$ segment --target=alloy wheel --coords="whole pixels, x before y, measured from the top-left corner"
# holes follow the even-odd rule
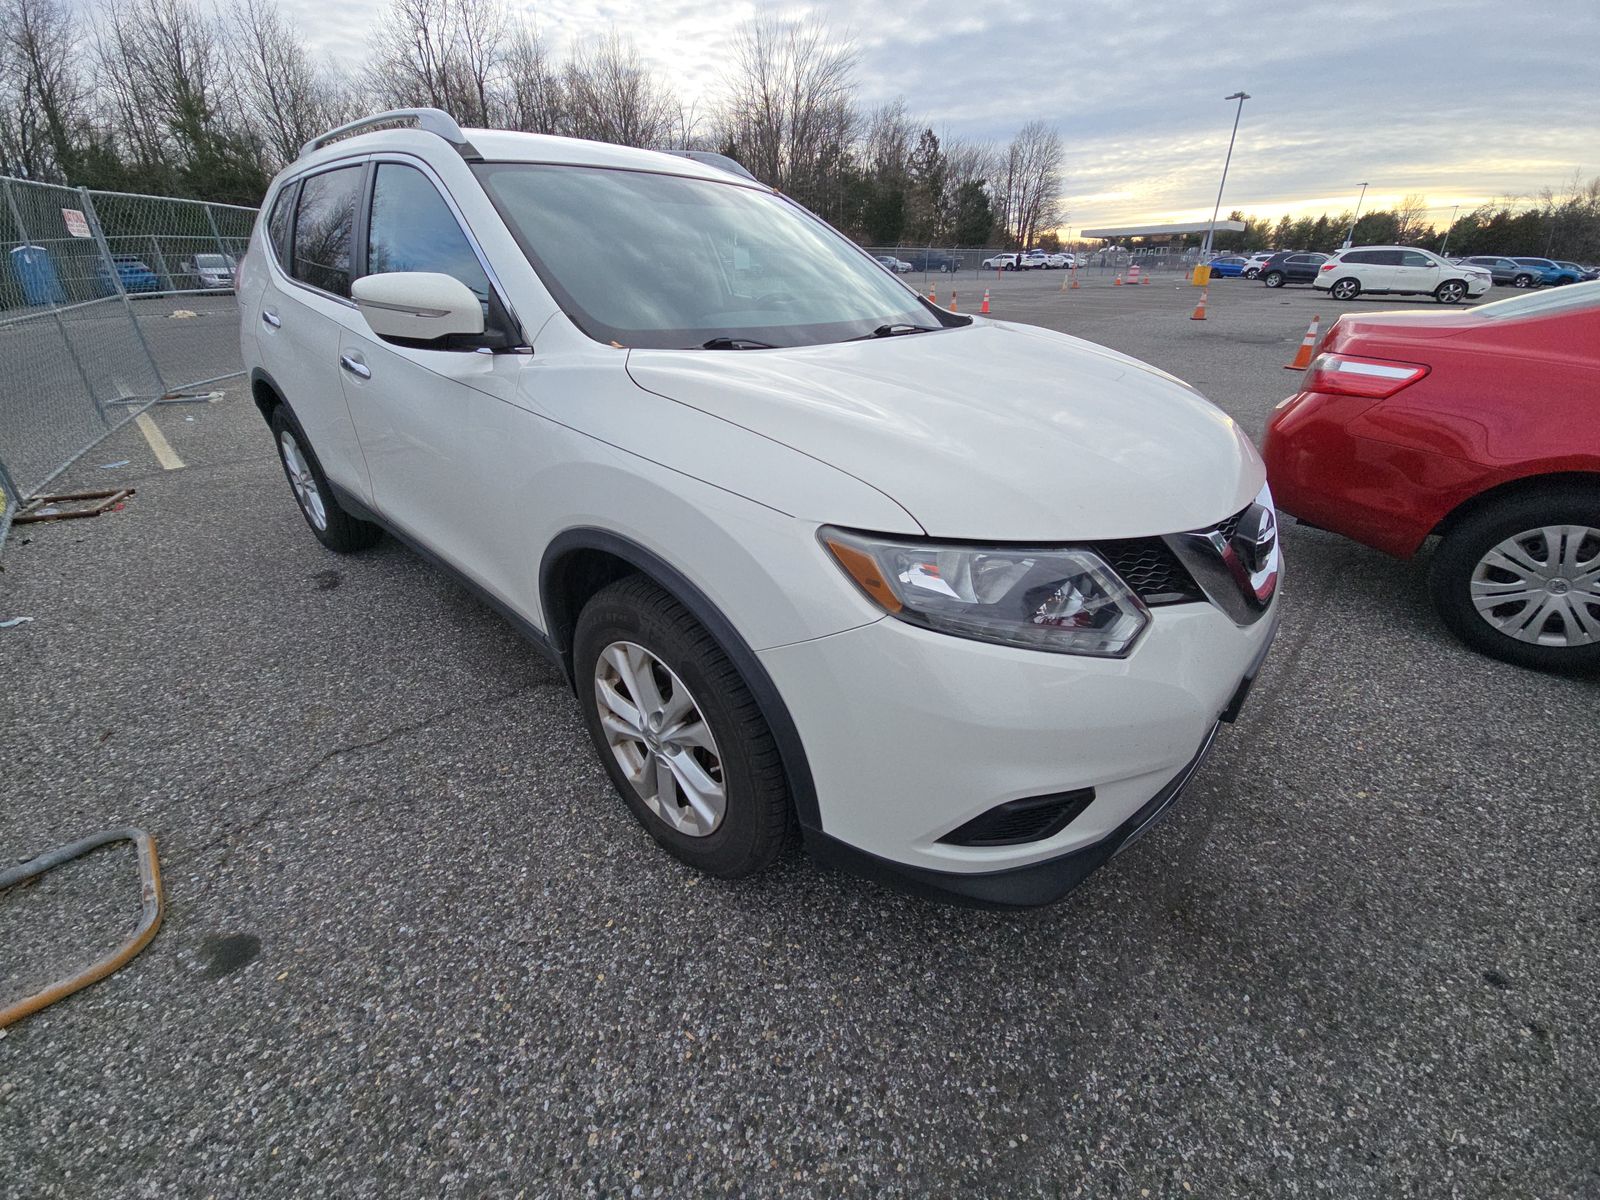
[[[1566,648],[1600,643],[1600,528],[1583,525],[1553,525],[1524,531],[1501,541],[1485,553],[1475,566],[1470,583],[1472,603],[1482,618],[1502,634],[1530,644]]]
[[[617,641],[607,645],[596,660],[594,684],[601,724],[609,749],[639,798],[651,812],[676,831],[691,837],[707,837],[721,825],[726,809],[724,773],[719,750],[698,704],[681,679],[649,650],[631,641]]]
[[[315,477],[302,451],[292,433],[285,429],[280,436],[280,450],[290,482],[298,502],[308,518],[317,530],[327,530],[327,514],[325,504]]]
[[[1359,294],[1360,288],[1358,284],[1352,280],[1340,280],[1333,285],[1331,291],[1334,298],[1343,301],[1353,300]]]

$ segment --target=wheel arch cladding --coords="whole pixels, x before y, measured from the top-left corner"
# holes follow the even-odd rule
[[[577,618],[587,600],[606,585],[628,574],[642,574],[680,602],[711,636],[741,674],[778,746],[791,799],[801,827],[821,831],[820,811],[805,750],[792,716],[758,657],[726,617],[693,582],[653,551],[608,530],[584,527],[564,531],[551,540],[542,557],[539,572],[540,596],[546,631],[576,691],[572,636]]]
[[[279,405],[286,403],[281,391],[268,373],[258,367],[253,369],[250,374],[250,385],[252,398],[263,419],[270,422],[273,409]]]

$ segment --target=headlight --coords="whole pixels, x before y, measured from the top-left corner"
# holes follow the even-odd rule
[[[1018,548],[1003,546],[956,546],[875,537],[824,527],[818,535],[837,561],[867,597],[892,616],[916,625],[965,638],[1051,652],[1120,658],[1129,653],[1151,618],[1145,605],[1095,552],[1082,548]]]

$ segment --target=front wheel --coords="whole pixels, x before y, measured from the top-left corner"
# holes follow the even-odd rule
[[[1516,275],[1511,283],[1515,288],[1524,289],[1529,288],[1533,286],[1534,281],[1532,276],[1524,273]]]
[[[711,636],[676,599],[642,576],[629,576],[602,589],[584,607],[575,629],[573,666],[585,722],[605,768],[633,814],[657,842],[687,864],[721,878],[737,878],[760,871],[776,860],[789,838],[793,818],[780,755],[768,726],[742,677]]]
[[[1330,289],[1330,293],[1334,299],[1342,301],[1353,301],[1359,296],[1362,290],[1358,280],[1347,277],[1335,282]]]
[[[1266,273],[1262,280],[1267,288],[1279,288],[1285,285],[1286,279],[1283,272],[1277,270],[1273,270]]]
[[[1581,487],[1564,487],[1504,500],[1467,517],[1445,535],[1430,569],[1430,589],[1441,620],[1466,644],[1490,656],[1525,667],[1544,670],[1592,670],[1600,668],[1600,491]]]
[[[1448,305],[1458,304],[1466,295],[1466,285],[1460,280],[1447,280],[1439,285],[1435,291],[1434,296],[1437,302]]]

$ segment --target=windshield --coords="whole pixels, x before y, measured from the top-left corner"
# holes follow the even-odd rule
[[[866,336],[885,326],[942,327],[939,319],[913,293],[830,228],[767,189],[648,172],[547,164],[491,163],[474,167],[484,188],[547,287],[575,323],[592,338],[628,347],[698,348],[706,344],[788,346],[816,344]]]
[[[1510,319],[1559,313],[1588,308],[1600,308],[1600,281],[1570,285],[1557,289],[1534,292],[1479,306],[1472,310],[1476,316],[1488,319]]]

